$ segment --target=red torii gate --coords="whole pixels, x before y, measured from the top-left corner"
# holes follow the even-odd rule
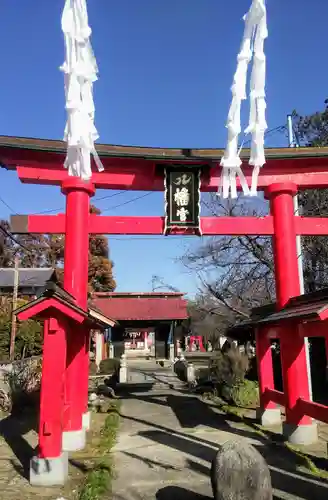
[[[13,216],[11,220],[13,233],[38,233],[65,234],[64,287],[75,299],[80,309],[87,309],[88,254],[88,234],[114,234],[137,235],[164,234],[164,217],[118,217],[89,214],[90,199],[98,189],[164,191],[164,166],[174,164],[202,166],[201,191],[217,191],[221,173],[219,163],[224,151],[216,150],[187,150],[126,147],[98,145],[97,150],[105,168],[105,172],[94,171],[92,182],[86,183],[75,177],[69,177],[63,166],[66,152],[64,143],[57,141],[0,137],[0,165],[9,170],[15,170],[23,183],[58,185],[66,197],[66,213],[57,215],[37,215]],[[201,217],[202,235],[265,235],[273,237],[276,286],[278,307],[282,308],[291,297],[299,295],[300,291],[297,260],[296,235],[328,235],[328,218],[294,217],[293,198],[299,189],[328,187],[328,148],[298,148],[294,149],[270,149],[266,151],[267,163],[260,176],[258,186],[270,201],[271,213],[264,217]],[[66,332],[68,359],[64,376],[65,392],[65,413],[69,415],[64,424],[64,450],[74,450],[83,446],[83,418],[87,421],[87,396],[88,360],[86,354],[89,332],[77,328]],[[288,386],[294,388],[294,394],[308,392],[308,380],[305,365],[305,349],[296,353],[292,363],[294,368],[286,372]],[[40,429],[39,438],[42,459],[58,459],[58,432],[44,440],[43,429]],[[40,407],[40,412],[50,419],[47,429],[52,429],[51,425],[61,426],[60,415],[49,415],[49,408]],[[265,351],[265,371],[272,370],[271,352],[266,345],[258,345],[259,352]],[[311,419],[305,415],[300,422],[289,422],[305,429],[312,425]],[[249,183],[251,178],[251,168],[245,164],[244,171]],[[53,399],[61,400],[62,393],[52,394]],[[42,390],[49,390],[49,386],[42,380]],[[59,350],[55,356],[65,356]],[[170,233],[180,234],[179,229]]]

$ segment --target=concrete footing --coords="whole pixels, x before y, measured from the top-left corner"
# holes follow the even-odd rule
[[[86,430],[87,431],[89,431],[91,427],[91,412],[89,411],[82,414],[82,428]]]
[[[30,462],[30,484],[33,486],[40,486],[44,487],[64,485],[68,477],[68,454],[64,452],[58,458],[45,458],[33,457]]]
[[[269,427],[282,424],[281,423],[281,412],[279,408],[273,408],[262,410],[264,409],[258,408],[257,409],[257,418],[260,422],[260,424],[264,427]]]
[[[86,444],[86,431],[83,427],[82,429],[74,431],[67,431],[63,432],[62,439],[62,450],[65,452],[74,451],[78,451],[84,449]]]
[[[292,444],[297,445],[308,445],[316,443],[318,440],[318,432],[317,425],[314,421],[311,425],[300,425],[298,426],[284,422],[283,425],[283,434],[286,439]]]

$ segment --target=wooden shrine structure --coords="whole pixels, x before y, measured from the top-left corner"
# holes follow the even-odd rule
[[[92,181],[86,183],[75,177],[70,177],[63,167],[66,154],[65,143],[58,141],[5,137],[0,137],[0,163],[2,168],[15,171],[22,183],[56,185],[66,197],[66,212],[58,215],[23,215],[11,217],[12,233],[42,233],[65,234],[64,289],[72,296],[81,319],[87,308],[88,255],[89,234],[151,235],[200,234],[204,236],[227,235],[271,235],[273,242],[277,302],[276,309],[281,311],[291,298],[300,295],[300,288],[296,242],[296,235],[328,235],[328,218],[295,217],[293,199],[299,190],[328,187],[328,148],[266,149],[266,163],[259,176],[258,187],[270,202],[270,215],[263,217],[201,217],[198,209],[200,193],[204,191],[217,192],[221,174],[220,160],[224,151],[218,150],[170,149],[127,147],[99,145],[97,150],[104,167],[104,172],[93,171]],[[56,318],[50,330],[45,321],[39,438],[39,455],[55,469],[58,465],[58,454],[66,450],[75,450],[83,447],[85,442],[85,429],[89,424],[87,409],[87,386],[88,372],[87,347],[90,330],[86,321],[60,321]],[[309,415],[307,405],[296,406],[299,399],[307,401],[309,397],[304,341],[289,341],[291,330],[289,321],[281,323],[279,330],[284,382],[284,403],[286,407],[286,437],[294,442],[308,442],[316,439],[316,428]],[[162,217],[102,216],[89,213],[90,200],[97,189],[165,191],[165,212]],[[272,371],[271,347],[267,337],[257,343],[260,377],[264,372],[267,379]],[[280,414],[263,393],[265,387],[261,384],[261,422],[278,422]],[[49,384],[51,359],[56,356],[56,375],[61,382],[50,388]],[[250,185],[252,171],[248,164],[248,151],[243,152],[243,170]],[[36,485],[37,481],[31,468],[31,479]],[[54,315],[54,308],[49,310]]]
[[[296,380],[302,378],[302,374],[307,372],[306,360],[304,355],[305,349],[304,339],[321,337],[325,340],[326,352],[326,364],[328,364],[328,289],[323,289],[318,291],[290,298],[282,309],[275,303],[253,309],[250,318],[229,329],[227,333],[229,337],[241,342],[256,341],[256,351],[258,366],[258,375],[260,388],[261,408],[266,410],[262,416],[262,423],[269,426],[280,420],[280,410],[276,407],[279,405],[286,408],[286,420],[283,425],[286,434],[297,444],[310,444],[317,439],[316,426],[310,425],[310,418],[328,423],[328,406],[309,400],[309,389],[307,384],[295,384]],[[283,392],[275,388],[271,354],[271,343],[277,340],[280,342],[283,383]],[[295,353],[302,354],[298,365],[294,365]],[[309,433],[302,432],[302,425],[308,425]],[[324,385],[325,379],[320,383]]]
[[[109,292],[95,292],[89,304],[95,305],[106,316],[114,319],[116,323],[111,329],[110,340],[114,349],[114,357],[119,357],[124,351],[124,340],[125,332],[129,330],[138,330],[145,333],[150,328],[154,331],[155,337],[154,354],[157,359],[170,359],[170,343],[174,348],[177,335],[176,326],[188,318],[187,302],[184,298],[184,294],[179,292],[161,292],[139,293]],[[170,334],[173,334],[170,340]]]

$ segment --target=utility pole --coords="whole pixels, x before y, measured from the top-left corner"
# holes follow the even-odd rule
[[[19,260],[18,256],[15,256],[14,278],[13,297],[12,303],[11,326],[10,351],[10,361],[14,360],[15,347],[15,343],[17,324],[17,320],[16,316],[14,312],[17,307],[18,292],[19,282]]]
[[[304,282],[303,265],[303,261],[301,240],[301,236],[297,234],[296,239],[296,243],[298,262],[299,277],[300,287],[300,292],[302,296],[305,292]],[[313,401],[312,384],[311,369],[309,347],[309,341],[307,337],[304,339],[306,355],[308,377],[309,387],[309,392],[310,400]],[[288,115],[287,118],[288,131],[289,147],[299,147],[299,146],[296,140],[292,122],[292,115]],[[296,195],[293,200],[294,202],[294,212],[295,216],[300,216],[300,212],[298,200],[298,195]]]

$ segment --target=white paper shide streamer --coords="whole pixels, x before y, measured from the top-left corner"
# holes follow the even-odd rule
[[[239,178],[241,186],[245,195],[256,195],[257,189],[257,182],[260,169],[265,163],[264,140],[264,135],[267,128],[265,113],[266,108],[265,93],[266,60],[264,52],[264,42],[268,35],[266,9],[265,0],[253,0],[249,11],[244,18],[245,24],[244,34],[240,52],[238,56],[238,63],[232,86],[232,100],[227,121],[228,141],[224,156],[221,161],[222,171],[221,183],[219,187],[219,194],[224,198],[237,198],[237,175]],[[241,103],[247,98],[246,91],[248,67],[253,58],[253,64],[250,85],[250,111],[249,124],[244,133],[251,133],[251,152],[249,164],[253,166],[252,184],[250,190],[241,168],[242,163],[238,146],[238,142],[241,129]]]
[[[86,0],[65,0],[65,4],[62,17],[62,28],[65,40],[66,59],[61,68],[64,74],[67,116],[67,121],[64,135],[64,139],[67,143],[67,154],[64,166],[68,169],[69,175],[76,176],[87,181],[92,177],[91,163],[91,153],[100,172],[104,169],[93,144],[99,137],[94,124],[95,107],[93,97],[93,84],[97,79],[98,68],[90,42],[91,28],[89,28]]]

